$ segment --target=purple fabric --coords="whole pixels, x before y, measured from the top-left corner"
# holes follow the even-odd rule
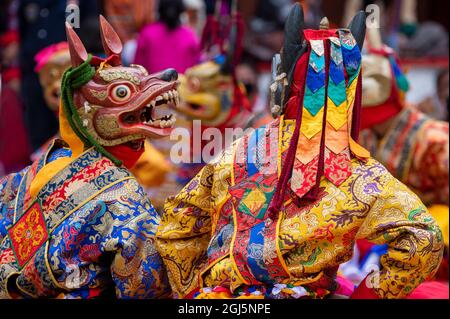
[[[162,22],[156,22],[143,28],[139,35],[136,53],[134,63],[142,65],[147,69],[149,73],[154,73],[169,68],[175,68],[179,73],[184,73],[186,69],[200,62],[200,58],[201,52],[199,40],[193,30],[188,27],[182,26],[170,31]]]

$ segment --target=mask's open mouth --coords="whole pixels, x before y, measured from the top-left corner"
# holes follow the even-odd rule
[[[141,151],[144,147],[145,140],[143,139],[138,139],[140,140],[136,140],[130,141],[126,143],[125,144],[129,147],[135,151]]]
[[[219,115],[220,109],[219,107],[209,104],[205,104],[187,101],[183,101],[177,108],[176,111],[183,114],[189,118],[195,120],[210,121],[215,119]]]
[[[190,108],[194,111],[197,111],[202,109],[203,107],[201,105],[193,103],[188,103],[189,107]]]
[[[175,115],[170,112],[171,108],[177,108],[179,104],[179,96],[177,90],[171,90],[166,92],[165,92],[155,98],[142,107],[136,110],[122,114],[120,118],[122,123],[128,126],[141,125],[148,127],[160,129],[172,128],[176,121]]]
[[[177,107],[176,111],[184,114],[194,119],[199,118],[206,115],[205,112],[205,107],[202,105],[196,103],[192,103],[185,101],[178,106]]]

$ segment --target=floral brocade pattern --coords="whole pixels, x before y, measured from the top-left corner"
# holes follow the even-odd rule
[[[133,180],[128,180],[115,185],[87,204],[75,214],[71,215],[64,224],[58,227],[53,234],[48,250],[50,266],[57,281],[70,294],[59,296],[67,298],[93,296],[105,292],[105,288],[114,288],[108,292],[120,298],[152,298],[166,296],[169,290],[166,276],[162,264],[154,245],[154,236],[159,219],[158,215],[146,198],[142,188]],[[113,256],[112,261],[108,262],[107,255]]]
[[[19,266],[22,267],[32,256],[43,243],[47,240],[48,236],[45,221],[42,214],[42,210],[39,203],[37,201],[23,216],[14,226],[10,228],[9,233],[14,250]]]
[[[240,209],[230,193],[233,178],[241,174],[241,165],[236,165],[234,154],[238,141],[217,160],[209,164],[176,196],[168,198],[157,234],[157,248],[167,268],[169,278],[176,297],[207,296],[209,291],[229,291],[223,294],[234,299],[242,296],[244,290],[271,298],[277,297],[266,292],[292,291],[291,297],[323,298],[336,291],[336,274],[338,266],[351,258],[354,244],[357,239],[365,238],[376,244],[388,244],[388,252],[382,257],[382,268],[376,277],[378,281],[372,285],[377,295],[383,298],[403,298],[428,277],[435,273],[442,257],[443,245],[441,232],[418,197],[394,177],[379,163],[371,158],[364,162],[355,159],[351,160],[351,175],[337,186],[322,177],[317,198],[299,200],[289,192],[279,218],[279,229],[259,223],[251,225],[245,230],[251,234],[247,242],[234,242],[239,227],[235,223],[233,210]],[[295,122],[286,119],[280,126],[281,136],[277,135],[271,143],[280,143],[279,150],[285,153]],[[235,253],[237,249],[246,249],[247,265],[238,266]],[[265,203],[254,203],[265,200],[257,192],[250,196],[251,207],[260,207]],[[259,276],[254,272],[252,285],[247,285],[248,276],[256,269],[267,269],[269,275]],[[273,275],[272,266],[279,261],[288,275]],[[258,241],[262,233],[267,239],[262,246]],[[241,189],[241,194],[252,194],[253,189]],[[243,277],[240,269],[246,269],[250,272]],[[199,296],[194,291],[202,291]]]
[[[62,170],[44,186],[38,194],[37,201],[28,207],[26,192],[27,180],[33,177],[28,169],[21,173],[9,175],[0,182],[0,298],[16,297],[33,298],[88,298],[103,297],[134,298],[150,298],[167,297],[170,293],[167,277],[160,257],[155,248],[155,234],[159,221],[159,217],[142,188],[126,169],[117,167],[94,149],[90,149],[81,155],[67,167]],[[7,288],[9,275],[15,275],[14,296]],[[50,159],[70,155],[58,150],[48,157]]]

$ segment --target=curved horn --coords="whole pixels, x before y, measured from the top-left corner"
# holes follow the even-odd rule
[[[230,36],[228,48],[225,56],[225,60],[221,67],[221,73],[226,74],[230,74],[232,73],[233,63],[234,53],[236,49],[237,33],[237,29],[236,25],[233,24],[230,31]]]
[[[100,30],[102,43],[105,53],[109,56],[114,54],[120,57],[123,47],[122,43],[119,36],[110,24],[102,14],[99,18],[100,22]]]
[[[82,42],[71,26],[67,21],[65,24],[66,29],[66,33],[69,49],[71,61],[73,67],[77,67],[78,66],[87,60],[88,56],[88,54]]]
[[[236,52],[241,49],[241,35],[243,31],[242,19],[235,7],[237,1],[233,1],[232,5],[231,22],[231,26],[229,36],[229,42],[226,54],[224,63],[222,64],[221,71],[224,74],[231,74],[233,71],[233,67],[239,62],[235,60],[240,58],[240,52]]]
[[[289,72],[296,63],[298,59],[301,48],[303,41],[304,15],[302,7],[297,2],[291,10],[285,24],[284,36],[285,36],[284,44],[282,52],[282,59],[283,67],[285,72]]]
[[[327,17],[323,17],[320,22],[319,29],[322,30],[327,30],[329,29],[329,25],[330,25],[329,21]]]
[[[363,48],[366,30],[366,15],[364,11],[359,11],[353,18],[348,27],[356,41],[360,50],[364,49]]]
[[[369,28],[367,31],[367,39],[369,47],[375,49],[380,49],[383,47],[383,43],[381,35],[380,30],[379,28]]]

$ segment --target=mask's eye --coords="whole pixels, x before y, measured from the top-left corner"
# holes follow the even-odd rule
[[[131,95],[131,89],[126,85],[119,85],[115,87],[114,87],[112,91],[112,95],[113,99],[119,102],[123,102],[129,99]]]

